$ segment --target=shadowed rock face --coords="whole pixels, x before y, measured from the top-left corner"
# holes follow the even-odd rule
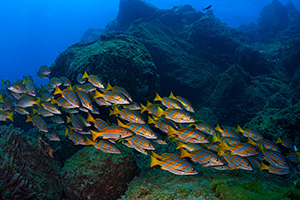
[[[63,182],[64,190],[68,197],[75,200],[88,199],[110,200],[118,198],[125,193],[129,182],[134,178],[136,166],[135,162],[133,158],[123,153],[119,155],[104,153],[93,147],[86,147],[79,151],[66,161],[63,170]]]
[[[117,85],[126,88],[133,98],[139,101],[143,101],[149,96],[154,96],[159,89],[159,78],[156,67],[152,60],[152,58],[144,46],[133,37],[123,33],[111,33],[103,34],[100,39],[94,42],[86,44],[77,43],[71,46],[59,55],[54,63],[51,67],[52,72],[50,76],[57,77],[64,75],[68,77],[72,82],[77,83],[77,75],[86,71],[90,74],[98,75],[104,83],[110,82],[113,85]]]

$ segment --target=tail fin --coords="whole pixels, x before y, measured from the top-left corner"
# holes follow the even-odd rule
[[[243,130],[239,125],[238,126],[237,124],[237,129],[234,131],[241,132],[242,134]]]
[[[85,71],[82,77],[83,78],[81,79],[88,78],[88,75],[86,71]]]
[[[150,167],[152,167],[156,165],[159,165],[160,161],[159,163],[159,159],[158,161],[155,157],[151,156],[150,155],[151,160],[150,165]]]
[[[154,99],[154,101],[162,101],[162,99],[157,92],[156,95]]]

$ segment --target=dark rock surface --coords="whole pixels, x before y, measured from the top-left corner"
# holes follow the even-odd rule
[[[14,125],[8,126],[0,126],[0,158],[1,164],[5,157],[3,156],[7,155],[9,159],[12,159],[13,163],[13,168],[25,182],[24,187],[20,187],[19,190],[24,189],[26,185],[32,187],[31,192],[35,193],[34,199],[57,200],[62,198],[61,179],[60,173],[61,171],[61,166],[59,162],[47,156],[38,146],[37,141],[40,133],[37,132],[37,129],[32,129],[29,131],[25,132],[18,128],[14,128]],[[19,196],[10,199],[25,199],[27,198]],[[5,195],[0,197],[5,199]],[[13,183],[10,187],[14,187]],[[3,185],[2,189],[6,188]],[[14,192],[10,190],[11,194]],[[1,183],[1,177],[0,180]]]
[[[100,37],[104,32],[104,30],[102,29],[88,29],[83,35],[80,41],[82,43],[90,43],[94,42],[99,39],[100,39]]]
[[[102,151],[91,146],[89,146],[79,151],[66,161],[62,171],[63,177],[63,184],[64,190],[68,197],[73,200],[90,199],[97,199],[106,200],[116,199],[125,193],[129,182],[133,179],[135,175],[136,163],[132,157],[123,153],[119,155],[103,153]]]
[[[84,44],[78,43],[71,46],[59,55],[54,63],[51,67],[52,72],[51,77],[58,77],[63,75],[67,77],[75,83],[77,82],[77,75],[86,71],[90,74],[98,75],[105,84],[109,82],[113,85],[117,85],[126,88],[133,98],[141,101],[149,98],[147,96],[154,96],[155,92],[159,90],[159,78],[156,67],[144,45],[139,42],[135,38],[124,33],[111,32],[102,35],[100,39],[92,43]]]

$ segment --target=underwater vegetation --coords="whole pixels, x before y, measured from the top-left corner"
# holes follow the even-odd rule
[[[259,32],[261,45],[244,40],[245,32],[227,26],[213,15],[213,11],[199,12],[188,5],[162,10],[143,1],[133,1],[121,0],[119,15],[107,27],[104,32],[88,30],[81,42],[71,46],[61,53],[50,67],[44,65],[39,68],[36,76],[49,80],[48,84],[37,88],[30,76],[26,76],[14,83],[2,80],[5,90],[0,92],[0,118],[2,126],[0,132],[0,153],[1,163],[0,196],[4,199],[189,199],[299,199],[299,177],[298,164],[300,160],[299,145],[299,63],[297,59],[299,37],[295,35],[277,44],[265,40],[264,32]],[[272,7],[278,6],[278,1],[274,0],[264,11],[261,22]],[[280,29],[274,38],[281,38],[281,31],[289,26]],[[284,9],[292,8],[290,4],[279,8]],[[287,18],[291,26],[297,26]],[[261,28],[264,23],[257,23]],[[138,12],[142,7],[144,12]]]

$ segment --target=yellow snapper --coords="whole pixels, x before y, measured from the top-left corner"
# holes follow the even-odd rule
[[[188,113],[186,111],[178,109],[170,108],[166,109],[165,111],[158,107],[158,110],[157,117],[164,115],[165,117],[166,118],[178,123],[191,123],[195,122],[194,118]]]

